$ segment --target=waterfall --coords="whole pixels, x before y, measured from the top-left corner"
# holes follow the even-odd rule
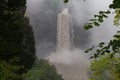
[[[67,8],[64,8],[61,13],[58,14],[57,27],[57,41],[56,52],[54,53],[52,53],[46,58],[49,59],[50,63],[54,65],[55,65],[56,68],[58,73],[61,74],[64,79],[65,80],[88,80],[87,69],[89,64],[88,60],[87,60],[85,55],[82,51],[81,49],[78,49],[74,47],[73,42],[73,37],[74,39],[73,32],[74,31],[73,28],[72,19],[70,14]]]
[[[64,49],[66,49],[70,50],[73,46],[73,27],[72,29],[73,25],[72,27],[72,21],[71,16],[67,8],[65,8],[65,10],[64,8],[62,12],[58,14],[58,18],[57,29],[57,47],[56,51],[60,51]]]

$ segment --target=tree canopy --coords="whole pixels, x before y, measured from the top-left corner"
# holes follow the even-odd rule
[[[29,25],[29,21],[27,17],[24,16],[26,9],[26,0],[1,0],[0,3],[0,66],[1,74],[4,76],[0,76],[3,80],[22,80],[21,77],[17,77],[19,76],[23,73],[28,71],[32,66],[34,62],[35,58],[35,45],[33,33],[31,26]],[[5,66],[7,67],[4,67]],[[7,75],[8,74],[10,75]]]
[[[39,60],[35,61],[36,57],[35,56],[35,44],[33,31],[31,26],[29,23],[29,18],[25,16],[26,6],[26,0],[0,0],[0,80],[33,80],[37,79],[44,80],[63,80],[61,76],[62,75],[58,75],[54,66],[50,65],[48,61],[43,60]]]
[[[61,75],[57,74],[57,72],[55,68],[56,67],[50,64],[49,63],[47,60],[40,60],[36,59],[36,60],[33,67],[30,69],[32,70],[30,70],[25,74],[23,75],[25,80],[64,80]]]

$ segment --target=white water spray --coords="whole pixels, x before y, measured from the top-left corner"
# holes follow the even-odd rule
[[[57,31],[57,49],[56,50],[57,52],[62,50],[63,49],[71,49],[73,45],[73,31],[72,26],[73,28],[72,23],[71,17],[70,13],[69,13],[67,8],[65,8],[65,10],[64,8],[62,12],[58,14],[58,18]]]
[[[52,53],[46,58],[49,59],[51,63],[55,65],[56,68],[58,73],[62,75],[65,80],[88,80],[87,70],[89,63],[89,59],[88,61],[87,57],[82,50],[74,48],[73,45],[73,29],[71,17],[70,13],[69,13],[67,8],[64,8],[62,12],[58,14],[58,18],[57,31],[57,43],[56,52],[54,53]]]

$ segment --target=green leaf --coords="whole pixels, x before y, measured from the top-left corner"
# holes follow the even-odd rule
[[[102,41],[99,45],[99,47],[103,47],[105,43],[103,42]]]
[[[70,0],[64,0],[64,3],[66,3]]]
[[[94,15],[95,18],[99,16],[100,15]]]
[[[116,46],[112,46],[112,49],[116,54],[117,50]]]
[[[88,20],[91,21],[97,21],[97,19],[90,19],[92,20]]]
[[[101,51],[98,49],[96,51],[98,55],[99,55]]]
[[[99,49],[96,50],[98,54],[100,51]]]
[[[85,50],[85,53],[88,53],[89,51],[89,49]]]
[[[89,47],[89,50],[93,50],[94,46],[93,45],[90,49]]]
[[[113,45],[113,41],[111,39],[110,41],[110,45]]]
[[[103,17],[108,18],[108,16],[104,14],[102,14]]]
[[[97,58],[98,56],[98,54],[94,54],[94,58]]]
[[[95,26],[99,26],[101,25],[97,22],[93,22]]]
[[[113,35],[115,36],[113,37],[120,38],[120,35]]]
[[[103,55],[105,54],[105,51],[104,51],[100,54]]]
[[[99,11],[99,14],[103,14],[103,11]]]
[[[87,26],[86,24],[84,27],[85,30],[88,30],[89,28],[88,24]]]
[[[98,20],[101,24],[103,21],[103,17],[99,17]]]
[[[93,26],[92,25],[88,25],[89,28],[93,28]]]
[[[107,14],[110,14],[111,12],[109,10],[105,13]]]
[[[93,26],[89,24],[86,24],[84,27],[84,29],[88,30],[89,28],[93,28]]]
[[[92,47],[86,50],[85,49],[85,53],[87,53],[92,50],[93,50],[94,46],[92,46]]]
[[[106,50],[107,53],[110,53],[110,50]]]
[[[95,57],[91,56],[90,59],[91,59]]]

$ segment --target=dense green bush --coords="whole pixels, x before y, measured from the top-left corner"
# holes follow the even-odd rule
[[[102,56],[99,56],[99,58],[95,59],[91,62],[90,68],[89,68],[91,72],[90,79],[91,80],[120,80],[120,57],[116,56],[118,57],[114,56],[113,55],[112,59],[110,54],[106,54]]]
[[[13,64],[13,59],[11,63],[11,60],[8,64],[7,62],[2,60],[2,62],[0,59],[0,80],[22,80],[22,76],[18,74],[18,72],[20,68],[20,67]]]
[[[24,79],[27,80],[63,80],[60,74],[59,76],[56,72],[56,70],[54,66],[49,64],[50,63],[46,60],[38,60],[38,58],[35,62],[34,66],[30,69],[32,70],[30,70],[25,74],[24,75]]]

